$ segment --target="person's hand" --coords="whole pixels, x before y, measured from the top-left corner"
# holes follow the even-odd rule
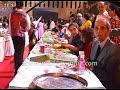
[[[61,47],[62,46],[66,48],[68,48],[69,44],[65,43],[61,43]]]
[[[54,35],[55,35],[55,32],[52,31],[51,34]]]
[[[67,34],[64,34],[64,36],[68,41],[69,37]]]
[[[61,41],[56,39],[54,41],[55,44],[61,44]]]
[[[56,39],[59,41],[61,41],[61,39],[59,38]]]

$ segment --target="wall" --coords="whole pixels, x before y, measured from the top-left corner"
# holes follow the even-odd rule
[[[45,1],[46,2],[42,3],[35,8],[45,8],[56,11],[57,13],[58,11],[58,18],[67,19],[68,19],[70,15],[70,11],[73,11],[71,12],[76,13],[78,7],[79,5],[82,9],[83,7],[83,3],[88,1]],[[25,1],[24,0],[25,4],[24,10],[26,11],[33,7],[34,5],[42,1]],[[10,2],[11,2],[13,3],[14,2],[13,7],[14,5],[15,7],[15,1],[11,1],[9,1],[9,2],[6,6],[5,4],[6,8],[8,6],[9,7]],[[31,17],[33,15],[32,12],[32,10],[28,13]],[[0,4],[1,6],[0,7],[2,7],[1,2]],[[63,2],[63,6],[62,8],[62,4]],[[59,7],[56,6],[60,5],[59,6]],[[49,3],[49,8],[48,6]],[[71,6],[72,3],[72,8]],[[76,6],[75,3],[76,2]],[[54,4],[54,8],[53,6]]]
[[[56,12],[58,12],[58,18],[67,19],[68,20],[70,15],[70,11],[71,11],[76,14],[77,9],[80,4],[81,8],[83,7],[83,3],[87,1],[51,1],[47,2],[49,1],[45,1],[45,3],[42,3],[40,6],[41,7],[37,6],[37,8],[38,8],[47,8],[48,10],[52,10]],[[29,7],[30,5],[30,1],[28,1],[27,2],[27,7],[25,7],[25,9],[26,11],[30,9],[31,7]],[[35,5],[35,2],[38,3],[40,2],[38,1],[31,1],[32,3],[32,7]],[[33,15],[31,10],[28,14],[31,16]],[[59,2],[59,7],[57,7],[57,2]],[[54,2],[54,9],[53,6],[53,2]],[[62,2],[63,2],[63,8],[62,6]],[[75,2],[76,2],[76,8],[75,6]],[[71,5],[72,3],[72,7],[71,9]],[[68,3],[68,5],[65,4]],[[45,4],[45,7],[44,6],[44,4]],[[49,3],[49,8],[48,6]]]

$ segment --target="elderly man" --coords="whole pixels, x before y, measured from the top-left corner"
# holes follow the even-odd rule
[[[105,2],[100,1],[99,3],[98,1],[98,8],[97,6],[99,13],[96,18],[96,22],[99,18],[105,18],[110,19],[110,17],[107,11],[106,12],[106,7]]]
[[[99,19],[95,22],[94,33],[96,37],[96,39],[94,41],[92,46],[90,58],[91,62],[97,62],[97,65],[93,66],[93,69],[92,70],[94,73],[99,79],[105,87],[109,89],[110,88],[118,88],[118,86],[119,86],[120,89],[120,85],[118,85],[117,85],[118,83],[116,82],[120,82],[119,79],[120,81],[119,77],[117,78],[116,79],[116,75],[118,75],[118,72],[120,76],[120,67],[119,69],[120,63],[120,47],[119,47],[114,43],[110,40],[109,36],[111,32],[111,27],[109,22],[108,19],[104,18],[101,18]]]

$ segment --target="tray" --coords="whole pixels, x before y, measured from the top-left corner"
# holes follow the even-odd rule
[[[36,77],[34,78],[31,84],[30,84],[28,89],[86,89],[87,85],[88,85],[87,81],[79,76],[74,74],[62,73],[47,73],[49,74],[44,74]]]

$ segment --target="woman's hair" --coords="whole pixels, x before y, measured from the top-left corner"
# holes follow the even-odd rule
[[[60,29],[62,29],[63,28],[61,24],[60,23],[57,27]]]
[[[110,2],[109,7],[112,11],[115,10],[115,12],[120,19],[120,7],[119,7],[116,5],[111,3]]]
[[[88,13],[84,13],[83,16],[86,20],[89,20],[90,18],[90,14]]]
[[[80,32],[80,28],[79,25],[77,23],[73,22],[74,23],[70,23],[68,27],[68,30],[71,26],[75,26]]]
[[[51,31],[55,32],[56,34],[58,31],[58,29],[54,28],[53,27]]]
[[[87,43],[92,42],[95,36],[94,35],[93,29],[89,27],[88,28],[84,28],[81,32],[82,33],[82,37],[85,39],[85,43]]]
[[[7,22],[3,22],[2,25],[2,27],[6,28],[8,26]]]

